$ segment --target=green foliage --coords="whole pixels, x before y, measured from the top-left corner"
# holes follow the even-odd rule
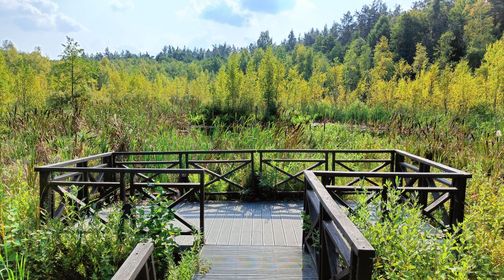
[[[368,207],[359,207],[357,213],[353,219],[376,250],[375,268],[373,272],[373,278],[380,279],[463,279],[472,274],[474,269],[474,260],[469,252],[472,248],[470,234],[454,235],[447,232],[441,232],[431,227],[423,217],[421,211],[417,206],[409,207],[405,204],[397,206],[400,193],[396,191],[389,191],[387,202],[381,202],[375,208],[384,208],[388,210],[371,213]],[[365,204],[367,198],[363,194],[359,201]],[[463,228],[454,230],[456,231],[469,229]],[[479,277],[485,277],[480,272]]]
[[[68,38],[60,60],[50,60],[37,50],[31,53],[19,53],[11,42],[5,42],[0,50],[0,227],[2,251],[1,277],[28,275],[33,278],[106,278],[110,276],[139,239],[155,238],[159,267],[177,271],[175,262],[166,261],[175,253],[173,238],[179,231],[166,223],[173,218],[166,201],[158,200],[138,217],[136,226],[114,220],[106,226],[92,219],[86,222],[75,220],[76,227],[68,227],[54,220],[47,226],[39,226],[36,175],[32,170],[35,165],[69,159],[74,156],[114,150],[154,150],[268,148],[340,148],[344,149],[401,148],[422,155],[431,155],[437,160],[474,173],[474,178],[468,188],[468,205],[461,244],[454,244],[452,235],[444,239],[420,231],[422,222],[417,209],[398,207],[392,211],[393,222],[368,225],[366,232],[380,250],[376,277],[501,278],[504,273],[504,249],[502,215],[504,160],[502,140],[504,105],[504,45],[502,36],[502,5],[497,1],[437,1],[418,2],[410,11],[388,11],[379,0],[354,14],[346,13],[340,22],[322,30],[313,29],[297,40],[293,31],[282,46],[274,45],[268,32],[262,32],[256,45],[246,49],[236,49],[226,45],[215,46],[212,50],[194,50],[166,47],[155,59],[126,52],[87,56],[75,41]],[[265,171],[257,185],[258,178],[248,178],[248,185],[260,186],[258,190],[247,189],[243,197],[257,198],[259,194],[274,194],[273,184],[282,179]],[[179,264],[181,268],[170,277],[189,277],[197,255],[188,253]],[[133,234],[119,242],[120,230]],[[284,165],[287,170],[295,173],[300,166]],[[195,128],[193,124],[211,126],[206,131]],[[405,267],[404,275],[395,269],[399,264]],[[392,236],[398,240],[394,246],[388,241]],[[229,187],[223,183],[215,187],[223,190]],[[296,189],[300,186],[288,185],[284,189]],[[316,126],[310,122],[324,122]]]
[[[159,275],[164,275],[167,269],[167,260],[172,258],[177,246],[174,238],[180,234],[181,230],[173,225],[174,215],[173,210],[168,207],[172,202],[159,197],[155,200],[150,202],[147,209],[141,207],[136,209],[136,227],[141,230],[139,235],[144,239],[148,239],[153,241],[155,250],[154,255],[157,262],[156,267]]]
[[[194,244],[191,249],[186,251],[182,253],[180,261],[176,265],[173,259],[170,263],[168,271],[169,271],[168,276],[165,278],[168,280],[191,280],[196,273],[204,274],[209,270],[209,265],[205,261],[201,259],[199,254],[202,245],[201,242],[201,236],[197,236]]]

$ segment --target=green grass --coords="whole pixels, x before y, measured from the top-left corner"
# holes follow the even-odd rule
[[[355,119],[355,123],[329,123],[324,126],[294,125],[289,121],[282,121],[275,124],[259,124],[250,120],[229,126],[217,123],[211,134],[199,129],[193,129],[187,125],[178,125],[166,120],[167,116],[160,112],[152,112],[154,120],[149,120],[141,110],[118,111],[118,115],[106,114],[100,110],[100,106],[88,108],[76,146],[73,138],[61,130],[55,123],[43,118],[36,123],[28,124],[25,129],[11,130],[1,136],[0,159],[0,228],[2,246],[8,246],[9,255],[3,255],[5,264],[9,267],[1,274],[7,278],[7,270],[16,272],[21,268],[32,279],[45,275],[54,279],[73,268],[75,275],[85,278],[99,278],[111,275],[142,235],[138,235],[121,246],[113,242],[118,231],[113,224],[104,228],[97,223],[85,229],[66,228],[56,223],[52,228],[40,225],[38,215],[38,188],[36,174],[32,171],[35,165],[68,159],[76,155],[86,155],[112,150],[180,150],[301,148],[348,149],[366,149],[399,148],[423,156],[429,155],[435,160],[473,173],[474,177],[468,185],[465,230],[471,234],[466,262],[447,254],[446,258],[452,266],[442,266],[437,274],[441,278],[504,276],[504,183],[501,178],[504,173],[504,143],[492,131],[502,126],[502,122],[475,115],[477,121],[455,122],[450,116],[440,117],[419,114],[415,117],[396,113],[392,117],[379,110],[373,113],[356,105],[348,119]],[[398,261],[416,266],[407,271],[413,271],[429,265],[433,256],[429,249],[433,244],[420,242],[409,248],[419,252],[419,259],[430,259],[415,264],[408,261],[408,254],[393,256]],[[197,256],[187,253],[182,262],[166,264],[173,275],[189,275]],[[400,219],[391,224],[381,226],[391,229],[403,223],[414,229],[416,220]],[[271,174],[262,179],[261,187],[267,189],[269,185],[280,180],[279,175]],[[375,228],[370,228],[369,237],[376,246],[381,246],[380,235]],[[386,262],[382,259],[376,277],[384,278],[394,272],[382,267]],[[409,235],[398,235],[400,246],[407,247]],[[285,164],[284,168],[290,172],[296,172],[301,166]],[[247,183],[242,177],[245,172],[232,178],[238,182]],[[225,190],[228,184],[220,183],[215,186],[215,190]],[[380,256],[388,254],[387,247],[379,250]],[[446,244],[441,252],[454,251]],[[84,248],[92,253],[88,258],[83,255]],[[285,188],[301,188],[294,185]]]

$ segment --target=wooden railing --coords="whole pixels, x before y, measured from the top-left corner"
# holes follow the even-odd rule
[[[112,278],[112,280],[156,280],[156,272],[153,254],[154,246],[152,242],[145,243],[139,243],[134,249]]]
[[[328,191],[316,176],[313,171],[305,171],[305,188],[304,211],[310,222],[303,228],[303,246],[310,254],[314,262],[317,266],[319,279],[357,279],[361,280],[371,279],[373,267],[373,259],[375,255],[374,249],[358,229],[347,216],[343,210],[333,199]]]
[[[183,201],[196,196],[200,204],[200,233],[204,232],[204,203],[206,190],[218,182],[228,183],[229,187],[225,192],[208,191],[209,194],[227,195],[238,194],[246,187],[243,176],[250,177],[249,183],[258,183],[255,179],[271,172],[284,177],[272,185],[280,192],[288,183],[301,186],[290,193],[304,194],[304,209],[310,223],[303,229],[303,246],[309,251],[318,267],[320,279],[336,278],[370,279],[373,267],[374,249],[346,215],[355,211],[350,202],[355,193],[363,193],[368,195],[366,202],[373,203],[375,199],[386,200],[390,189],[396,189],[400,194],[401,201],[420,205],[423,214],[437,226],[449,229],[454,225],[463,221],[467,181],[472,174],[399,150],[322,150],[305,149],[301,150],[238,150],[147,152],[116,152],[97,155],[36,168],[40,175],[40,208],[50,217],[61,217],[68,206],[85,212],[94,213],[102,206],[118,200],[122,202],[125,214],[129,213],[131,207],[129,197],[140,196],[147,199],[153,198],[152,187],[163,187],[174,199],[172,209]],[[196,228],[175,213],[175,218],[190,229],[184,234],[190,234]],[[211,179],[205,183],[205,174]]]
[[[154,190],[158,187],[163,188],[167,195],[174,199],[169,208],[174,210],[177,205],[196,195],[199,202],[200,214],[200,220],[199,229],[174,212],[174,218],[189,229],[181,233],[188,236],[197,230],[204,234],[204,209],[205,193],[204,170],[198,169],[137,168],[124,166],[114,161],[115,153],[107,153],[98,155],[35,168],[40,173],[40,207],[42,214],[42,218],[64,218],[67,210],[76,210],[80,213],[96,214],[103,222],[107,222],[106,215],[100,215],[99,210],[111,203],[118,201],[122,203],[123,212],[126,217],[131,213],[132,201],[134,197],[145,199],[155,199]],[[192,180],[197,182],[178,182],[181,176],[196,176]]]

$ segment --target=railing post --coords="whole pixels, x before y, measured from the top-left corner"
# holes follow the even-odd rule
[[[455,225],[459,223],[463,222],[464,216],[465,196],[466,194],[467,178],[454,178],[452,182],[453,187],[457,187],[457,191],[451,194],[452,197],[450,205],[450,225]]]
[[[136,189],[134,180],[135,176],[135,173],[130,173],[130,180],[129,184],[130,188],[130,197],[134,197],[136,194]]]
[[[262,176],[263,168],[263,155],[262,151],[259,151],[259,163],[260,161],[259,168],[259,176]]]
[[[126,187],[125,177],[125,173],[124,172],[120,172],[120,199],[122,203],[123,217],[128,217],[130,214],[130,206],[127,202]]]
[[[84,185],[83,186],[82,185],[78,191],[77,196],[78,200],[79,199],[82,201],[88,202],[89,200],[89,191],[88,186]],[[83,172],[81,176],[80,177],[80,181],[84,182],[89,181],[89,177],[87,172]],[[88,167],[88,162],[77,163],[77,167],[84,167],[84,168]]]
[[[319,279],[331,279],[331,271],[329,261],[337,261],[335,260],[329,260],[329,256],[327,250],[329,248],[326,242],[324,226],[324,221],[330,220],[325,213],[325,209],[321,201],[320,204],[319,221],[318,225],[319,237],[320,238],[319,242],[320,246],[319,251]]]
[[[351,256],[351,279],[364,280],[372,279],[372,278],[374,251],[364,250],[358,250],[357,252],[353,252]]]
[[[394,171],[397,172],[403,172],[404,170],[404,169],[401,164],[404,160],[405,159],[403,155],[401,155],[396,152],[394,155]],[[395,187],[403,186],[402,185],[403,178],[399,178],[398,186],[397,184],[396,186],[396,181],[394,178],[392,181],[392,185]]]
[[[309,211],[307,194],[309,183],[308,185],[308,180],[305,175],[304,180],[304,184],[303,203],[303,209],[304,217],[311,217],[308,215],[310,215]],[[302,227],[302,245],[305,250],[308,251],[308,244],[305,244],[307,234],[307,230],[304,224]],[[305,221],[303,220],[302,222],[304,223]]]
[[[255,176],[255,164],[254,157],[255,153],[253,152],[250,153],[251,162],[250,160],[251,168],[251,178],[250,178],[252,186],[255,187],[256,183]]]
[[[387,204],[388,198],[388,187],[387,183],[386,178],[382,178],[382,182],[381,199],[381,203],[380,207],[383,214],[383,217],[386,217],[388,212]]]
[[[324,154],[325,160],[325,170],[328,171],[329,169],[329,155],[327,151],[326,150]]]
[[[204,186],[205,188],[204,176],[204,172],[201,172],[199,176],[200,176],[199,181],[200,179],[200,184],[199,188],[200,194],[200,206],[199,204],[200,210],[200,232],[202,236],[202,240],[203,244],[205,242],[204,235],[204,207],[205,195],[205,191]]]
[[[419,205],[423,206],[422,207],[422,209],[426,207],[427,207],[428,197],[428,192],[424,192],[420,191],[419,193],[418,200]],[[430,172],[430,166],[423,163],[420,163],[419,166],[419,172],[423,172],[426,173]],[[429,186],[429,179],[427,178],[419,178],[419,186],[421,187],[425,187]]]
[[[39,192],[39,200],[40,198],[39,205],[40,209],[39,211],[41,220],[44,221],[46,220],[46,217],[53,218],[54,216],[54,192],[51,186],[49,185],[50,173],[45,171],[40,171],[39,184],[40,187]],[[43,210],[46,213],[42,213]]]

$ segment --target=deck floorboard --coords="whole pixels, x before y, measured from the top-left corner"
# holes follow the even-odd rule
[[[214,202],[210,201],[205,203],[205,244],[201,252],[202,259],[207,263],[210,269],[205,275],[196,275],[195,279],[317,279],[317,275],[310,257],[303,252],[301,246],[302,224],[301,213],[303,205],[301,201],[287,202],[237,202],[233,201],[221,202]],[[184,203],[176,208],[176,213],[198,228],[199,226],[199,205],[195,203]],[[185,235],[182,239],[191,238]],[[185,239],[186,244],[191,242]],[[183,227],[180,223],[176,225]]]

